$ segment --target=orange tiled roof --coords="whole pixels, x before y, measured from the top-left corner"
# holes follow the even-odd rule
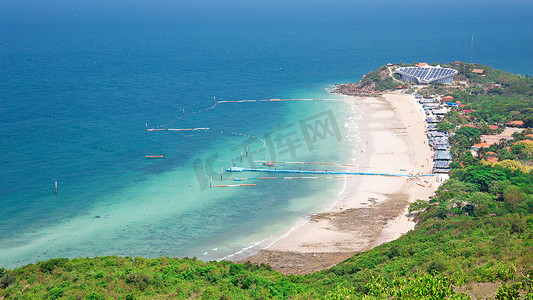
[[[506,125],[511,126],[523,126],[524,124],[524,122],[519,120],[515,121],[512,121],[507,123]]]
[[[486,143],[478,143],[480,144],[476,144],[471,147],[479,148],[486,147],[488,147],[492,144]]]
[[[482,69],[474,69],[473,68],[472,73],[481,74],[485,73],[484,72],[484,70]]]
[[[533,140],[525,139],[527,140],[522,140],[515,143],[515,144],[518,143],[522,143],[529,144],[533,143]]]

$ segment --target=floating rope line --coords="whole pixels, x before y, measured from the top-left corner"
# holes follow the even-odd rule
[[[250,135],[250,134],[236,132],[230,131],[225,131],[221,130],[219,134],[224,134],[229,135],[246,137],[250,138],[256,141],[260,141],[261,143],[261,147],[251,152],[247,151],[246,156],[249,156],[254,155],[262,151],[266,148],[266,141],[254,135]],[[235,166],[235,163],[238,159],[241,163],[242,161],[242,152],[241,152],[240,156],[234,157],[229,160],[232,161]]]
[[[310,98],[306,99],[301,98],[289,99],[271,98],[273,99],[261,99],[255,100],[257,99],[239,100],[230,100],[216,101],[215,96],[213,100],[213,105],[207,108],[196,111],[189,113],[193,115],[201,113],[206,112],[215,108],[218,103],[239,103],[262,102],[275,102],[298,101],[345,101],[345,99],[329,99],[325,98],[319,99],[314,99]],[[150,129],[155,129],[162,128],[168,125],[172,125],[175,122],[185,117],[185,109],[182,109],[182,115],[168,122],[168,124],[161,124]],[[149,131],[156,131],[154,130],[146,130]]]
[[[182,109],[182,115],[168,122],[168,124],[161,124],[152,128],[148,129],[147,127],[146,131],[158,131],[153,129],[159,129],[172,124],[177,121],[184,118],[185,116],[185,109]],[[191,112],[192,115],[199,113],[205,112],[213,109],[217,106],[217,102],[215,96],[213,100],[213,105],[207,108],[196,111]]]

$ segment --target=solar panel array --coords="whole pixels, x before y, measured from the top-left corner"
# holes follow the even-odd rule
[[[396,70],[396,72],[408,78],[405,79],[412,79],[416,78],[419,83],[427,83],[441,80],[451,78],[459,73],[456,70],[447,68],[433,67],[404,67]]]

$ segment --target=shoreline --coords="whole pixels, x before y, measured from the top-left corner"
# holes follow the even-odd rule
[[[306,223],[285,233],[277,240],[266,248],[251,256],[236,262],[250,261],[257,264],[266,263],[284,274],[305,274],[328,268],[347,259],[357,252],[361,252],[398,238],[415,226],[406,214],[409,203],[419,199],[428,199],[436,189],[437,184],[434,178],[430,179],[431,187],[423,187],[405,178],[373,176],[358,176],[347,180],[345,190],[335,197],[324,211],[311,215]],[[357,164],[358,168],[363,170],[367,168],[376,171],[405,170],[411,173],[429,173],[431,169],[431,160],[432,152],[428,144],[425,132],[425,115],[421,106],[416,101],[413,95],[389,93],[378,97],[360,97],[343,95],[346,104],[350,109],[357,105],[363,118],[357,121],[360,136],[364,151],[362,158]]]

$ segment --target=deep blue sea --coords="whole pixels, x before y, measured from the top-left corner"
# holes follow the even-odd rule
[[[220,182],[220,170],[235,162],[237,166],[250,166],[250,162],[263,160],[331,162],[346,163],[358,158],[351,153],[357,145],[357,129],[345,127],[349,113],[342,102],[284,102],[220,103],[212,110],[213,101],[282,98],[336,98],[327,91],[336,83],[357,82],[362,75],[388,62],[429,62],[470,61],[472,33],[474,37],[473,61],[511,72],[533,75],[533,4],[529,1],[372,1],[186,1],[82,1],[78,0],[14,1],[0,0],[0,266],[10,268],[55,257],[81,257],[103,255],[196,257],[207,260],[224,258],[245,248],[263,247],[310,213],[319,211],[335,198],[343,183],[339,181],[246,180],[242,182],[228,180],[229,173]],[[339,130],[316,136],[305,130],[305,122],[335,125]],[[255,183],[255,187],[208,188],[211,175],[215,184]],[[210,128],[206,131],[168,131],[146,132],[145,128]],[[248,146],[249,151],[262,150],[240,162],[240,154]],[[165,155],[165,159],[146,159],[145,155]],[[58,193],[53,192],[58,181]]]

